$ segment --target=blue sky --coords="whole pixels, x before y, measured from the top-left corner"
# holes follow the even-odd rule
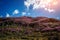
[[[59,1],[58,4],[56,5],[57,7],[54,10],[56,11],[49,11],[48,10],[46,11],[46,10],[44,10],[44,8],[39,8],[39,7],[38,8],[35,6],[36,8],[35,9],[33,4],[31,4],[32,1],[29,1],[29,0],[0,0],[0,17],[21,17],[21,16],[31,16],[31,17],[38,17],[38,16],[43,16],[43,17],[57,18],[57,19],[60,19],[60,4],[59,3],[60,1],[58,0],[57,1]],[[26,2],[26,3],[25,3]],[[29,3],[28,3],[29,2]],[[34,4],[35,4],[35,3]],[[38,6],[38,5],[37,5]],[[42,5],[41,6],[42,6]],[[55,6],[54,7],[55,7]]]

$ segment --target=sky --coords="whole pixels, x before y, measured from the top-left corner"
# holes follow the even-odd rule
[[[0,17],[4,18],[5,17],[19,17],[24,16],[37,17],[42,17],[40,16],[45,17],[53,18],[60,19],[60,6],[59,2],[60,4],[60,0],[0,0]]]

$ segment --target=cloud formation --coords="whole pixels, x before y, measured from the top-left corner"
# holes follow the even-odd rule
[[[53,6],[54,8],[57,4],[58,3],[57,0],[27,0],[25,1],[24,2],[24,3],[28,10],[31,4],[32,6],[33,4],[33,10],[37,9],[42,8],[47,11],[50,12],[54,12]]]
[[[18,14],[19,12],[19,10],[15,9],[17,10],[14,10],[13,14]]]
[[[27,12],[22,12],[22,16],[24,16],[26,13]]]
[[[10,16],[7,12],[6,17],[10,17]]]

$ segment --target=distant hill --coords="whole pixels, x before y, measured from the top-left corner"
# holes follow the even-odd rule
[[[60,29],[60,20],[55,19],[53,18],[41,17],[37,17],[35,18],[23,16],[23,17],[10,18],[0,18],[0,26],[1,26],[5,25],[3,26],[10,25],[16,25],[17,24],[21,26],[22,24],[22,26],[26,26],[27,27],[28,26],[33,27],[37,27],[44,30],[41,31],[46,30],[51,30]]]
[[[21,22],[21,21],[29,23],[40,22],[60,22],[60,20],[55,19],[53,18],[41,17],[37,17],[35,18],[23,16],[24,17],[20,17],[12,18],[0,18],[0,22],[9,21],[17,22]]]

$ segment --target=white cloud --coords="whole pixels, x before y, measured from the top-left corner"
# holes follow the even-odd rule
[[[44,9],[50,13],[55,11],[53,10],[55,9],[50,9],[46,8]]]
[[[15,9],[17,10],[14,10],[13,14],[18,14],[19,12],[19,10]]]
[[[51,9],[46,10],[51,13],[51,12],[55,12],[53,11],[55,10]]]
[[[26,12],[22,12],[22,16],[26,15]]]
[[[23,2],[25,3],[24,4],[27,8],[28,10],[29,8],[29,6],[34,3],[35,0],[27,0]]]
[[[27,8],[28,10],[30,5],[29,3],[25,1],[24,3]]]
[[[48,11],[48,12],[53,12],[54,9],[53,9],[53,7],[55,7],[57,5],[57,0],[26,0],[26,1],[24,1],[24,3],[28,10],[30,5],[33,5],[33,10],[35,10],[35,9],[43,8],[45,10],[46,7],[48,10],[45,11]],[[53,5],[51,10],[51,5]],[[53,9],[53,10],[52,10]]]
[[[11,16],[7,13],[6,17],[10,17]]]

